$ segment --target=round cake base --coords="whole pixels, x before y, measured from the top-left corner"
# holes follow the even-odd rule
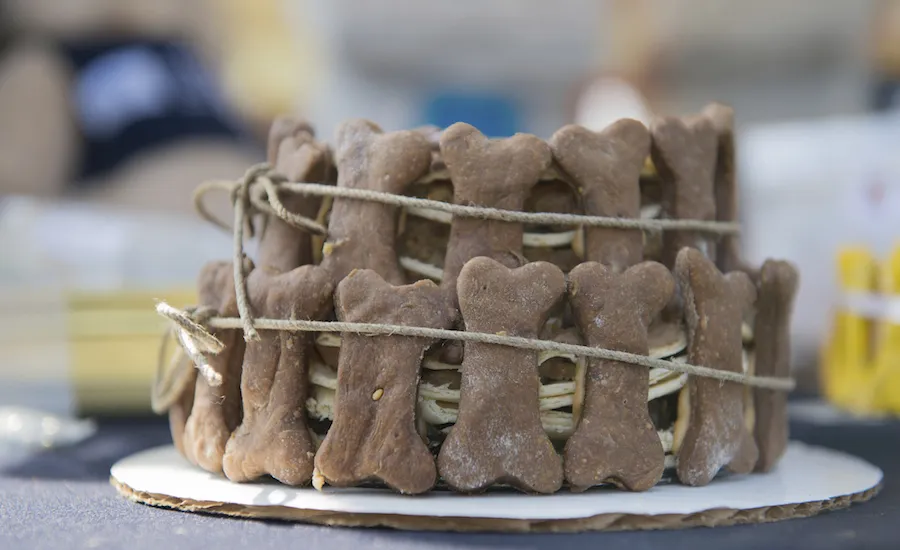
[[[664,483],[644,493],[631,493],[609,488],[598,488],[582,493],[561,492],[553,495],[527,495],[506,490],[466,496],[438,490],[422,496],[402,496],[385,489],[293,488],[273,482],[237,484],[188,464],[171,445],[137,453],[112,466],[111,481],[121,494],[136,502],[185,511],[343,526],[382,527],[411,530],[525,532],[569,532],[607,530],[644,530],[760,523],[810,516],[870,499],[881,489],[882,470],[856,457],[828,449],[792,442],[775,471],[770,473],[718,478],[706,487],[696,488]]]

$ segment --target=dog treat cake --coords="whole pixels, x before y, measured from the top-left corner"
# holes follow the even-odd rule
[[[493,140],[467,124],[392,132],[360,119],[339,126],[332,147],[318,140],[307,124],[287,118],[274,122],[268,145],[268,162],[229,187],[235,202],[235,260],[207,265],[199,275],[200,308],[169,317],[180,321],[179,339],[199,369],[185,368],[166,402],[175,446],[189,462],[240,483],[270,476],[285,484],[344,487],[381,484],[408,495],[444,489],[470,493],[504,485],[534,494],[608,484],[638,492],[658,484],[667,470],[683,485],[706,485],[722,471],[742,474],[774,468],[787,443],[786,392],[789,387],[789,318],[799,276],[789,263],[768,259],[760,269],[748,267],[738,255],[733,112],[715,103],[696,116],[659,118],[648,128],[635,120],[620,120],[599,133],[571,124],[545,141],[527,133]],[[242,255],[243,235],[258,235],[258,252],[252,261]]]

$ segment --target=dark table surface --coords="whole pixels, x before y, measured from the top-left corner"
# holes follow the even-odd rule
[[[562,534],[463,534],[339,528],[228,518],[178,512],[135,504],[120,497],[108,482],[110,466],[117,460],[139,450],[170,442],[166,424],[158,419],[101,420],[97,434],[76,446],[47,451],[14,464],[0,464],[0,549],[28,548],[67,549],[94,548],[163,549],[291,549],[320,548],[357,549],[532,548],[581,548],[677,549],[812,548],[819,550],[854,548],[900,548],[900,422],[824,425],[796,421],[792,424],[793,438],[853,453],[879,466],[885,473],[884,489],[873,501],[815,517],[770,524],[651,532]]]

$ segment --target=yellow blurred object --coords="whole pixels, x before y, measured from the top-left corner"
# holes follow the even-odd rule
[[[648,156],[645,160],[644,165],[642,168],[641,177],[653,177],[657,176],[657,172],[654,164],[653,163],[652,158]]]
[[[878,4],[872,30],[870,35],[873,63],[875,69],[880,72],[893,75],[900,75],[900,0],[881,0]]]
[[[823,347],[821,357],[822,386],[826,398],[838,407],[860,415],[900,414],[900,320],[891,314],[898,309],[894,305],[900,297],[900,246],[897,246],[886,263],[881,264],[869,250],[861,247],[852,247],[839,251],[837,259],[840,288],[844,299],[839,309],[835,312],[831,337]]]
[[[881,320],[878,326],[878,345],[875,358],[874,376],[875,404],[877,409],[900,414],[900,319],[888,318]],[[891,300],[900,300],[900,245],[893,250],[887,262],[883,265],[880,274],[880,292]]]
[[[311,28],[303,26],[304,18],[288,12],[288,8],[301,11],[305,4],[280,0],[217,0],[224,39],[222,40],[224,85],[233,103],[249,118],[267,123],[280,114],[295,111],[307,101],[316,68]]]
[[[864,404],[867,399],[862,399],[863,403],[858,403],[868,375],[871,321],[853,312],[843,310],[836,313],[835,332],[831,342],[832,350],[828,355],[830,366],[826,395],[837,404],[858,412],[863,412]],[[874,257],[867,249],[852,248],[838,254],[839,283],[844,292],[869,293],[874,291],[877,265]]]
[[[172,290],[164,292],[115,292],[70,294],[66,300],[66,311],[71,383],[79,412],[94,414],[101,413],[118,414],[150,412],[149,396],[162,336],[168,324],[155,313],[153,305],[159,299],[184,306],[197,303],[196,293],[188,290]]]

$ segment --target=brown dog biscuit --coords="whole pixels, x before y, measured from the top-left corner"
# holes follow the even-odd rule
[[[651,419],[647,403],[649,384],[649,369],[609,360],[590,359],[587,367],[583,413],[574,433],[567,442],[564,453],[566,478],[574,490],[582,490],[609,481],[628,490],[643,491],[653,487],[661,478],[664,468],[664,450]],[[591,262],[578,265],[569,275],[569,299],[577,324],[589,345],[648,356],[648,327],[653,319],[670,299],[674,289],[674,281],[671,274],[663,265],[653,262],[640,263],[619,274],[602,264]]]
[[[247,343],[241,382],[244,416],[243,421],[228,443],[224,460],[224,473],[232,480],[244,482],[267,473],[288,484],[301,484],[310,480],[314,447],[309,438],[304,410],[308,385],[307,370],[311,339],[310,334],[261,329],[258,340]],[[300,266],[302,247],[309,244],[309,235],[271,216],[266,231],[260,239],[260,263],[247,278],[247,292],[251,308],[255,316],[278,319],[315,319],[323,316],[330,308],[331,285],[327,272],[316,266]],[[327,164],[327,149],[314,142],[309,129],[297,124],[296,131],[281,141],[275,166],[277,171],[289,179],[303,181],[324,174]]]
[[[702,114],[711,121],[716,131],[718,142],[714,183],[714,190],[716,206],[716,217],[717,221],[733,222],[738,220],[738,193],[736,177],[734,112],[733,108],[717,103],[712,103],[703,109]],[[722,235],[717,245],[716,261],[722,273],[738,270],[743,270],[738,239],[736,235]]]
[[[282,142],[289,138],[299,135],[305,134],[310,136],[314,135],[314,130],[306,121],[296,118],[290,115],[277,116],[270,127],[267,142],[267,162],[278,172],[276,166],[280,156],[280,149]]]
[[[441,153],[453,182],[455,203],[521,211],[530,191],[550,165],[552,158],[548,145],[534,135],[518,134],[510,138],[493,140],[488,139],[472,126],[464,123],[456,123],[443,132],[440,142]],[[489,257],[511,268],[522,264],[523,226],[519,223],[454,216],[445,260],[442,287],[454,290],[457,277],[466,262],[477,256]]]
[[[718,141],[716,129],[707,115],[682,118],[666,117],[656,120],[651,127],[652,140],[651,155],[662,182],[662,217],[670,219],[687,219],[711,221],[716,220],[716,203],[714,187]],[[700,232],[668,230],[663,234],[662,262],[671,269],[681,248],[687,246],[699,249],[709,258],[714,259],[716,251],[711,237]]]
[[[280,117],[273,123],[269,137],[268,161],[272,164],[274,172],[290,181],[321,183],[326,182],[333,171],[331,155],[327,146],[314,140],[314,132],[306,122],[289,117]],[[269,216],[261,241],[269,240],[278,243],[291,243],[285,248],[261,245],[259,267],[270,266],[279,271],[287,271],[297,266],[313,263],[312,239],[308,233],[295,227],[275,216]],[[295,193],[284,193],[278,198],[288,211],[310,219],[316,219],[321,205],[321,198]]]
[[[334,421],[315,459],[316,469],[332,485],[351,486],[370,479],[378,479],[402,493],[415,494],[427,491],[435,484],[437,473],[433,456],[416,430],[415,413],[420,367],[425,351],[434,342],[427,339],[403,336],[374,336],[343,333],[334,406]],[[455,319],[456,311],[446,298],[446,294],[430,280],[403,286],[392,286],[371,270],[352,271],[337,287],[335,301],[338,320],[346,322],[394,324],[434,328],[449,328]]]
[[[205,377],[197,377],[193,405],[184,429],[183,447],[186,458],[191,462],[209,471],[218,473],[222,472],[222,459],[229,436],[241,421],[240,382],[245,343],[239,329],[215,329],[210,332],[225,345],[220,353],[208,357],[209,367],[222,376],[222,385],[210,386]],[[210,262],[202,269],[198,279],[200,305],[215,309],[220,316],[233,317],[238,315],[234,286],[232,262]]]
[[[562,168],[578,185],[584,198],[585,213],[589,215],[636,219],[640,217],[640,174],[650,150],[650,136],[645,126],[636,120],[622,119],[600,132],[594,132],[577,125],[569,125],[556,132],[550,141],[555,159]],[[599,227],[584,227],[585,259],[607,265],[615,272],[621,272],[643,259],[643,236],[641,231]]]
[[[542,427],[539,411],[539,386],[537,352],[492,344],[466,342],[458,420],[451,430],[440,451],[438,465],[441,476],[455,490],[466,492],[480,491],[495,483],[507,484],[528,492],[550,493],[559,489],[563,480],[562,462]],[[536,338],[551,309],[558,304],[565,292],[565,277],[559,268],[544,262],[531,263],[512,270],[489,258],[479,257],[469,261],[459,274],[458,289],[460,309],[468,331]]]
[[[683,296],[688,342],[688,363],[739,373],[743,371],[741,325],[745,311],[752,307],[756,297],[756,291],[748,276],[740,271],[722,275],[713,263],[697,249],[685,248],[677,255],[675,273]],[[735,474],[751,472],[759,454],[752,435],[744,423],[744,386],[735,382],[725,382],[707,377],[691,376],[680,397],[690,402],[685,411],[679,406],[679,422],[688,422],[678,453],[677,476],[682,483],[695,486],[707,485],[724,465]]]
[[[431,159],[431,148],[426,138],[419,132],[407,131],[384,133],[374,123],[363,120],[351,120],[338,127],[336,142],[336,155],[339,187],[402,194],[407,186],[421,177],[429,170]],[[402,284],[406,281],[396,253],[397,207],[372,201],[336,198],[331,213],[328,231],[328,239],[324,246],[322,266],[331,273],[332,281],[336,284],[354,269],[372,269],[392,284]]]
[[[305,405],[308,392],[308,362],[312,349],[312,335],[307,332],[259,330],[260,339],[247,344],[241,386],[243,405],[243,420],[228,442],[223,463],[225,475],[233,481],[249,481],[268,474],[286,484],[297,485],[308,483],[312,475],[315,446],[307,428]],[[269,275],[267,280],[248,280],[248,297],[256,314],[266,318],[281,319],[322,319],[331,307],[332,286],[329,273],[317,266],[305,265],[280,275]]]
[[[757,281],[758,295],[754,334],[755,338],[755,362],[756,374],[761,376],[786,377],[790,375],[791,348],[790,343],[790,320],[794,297],[798,289],[799,277],[796,268],[786,261],[767,260],[760,270]],[[755,428],[755,438],[759,451],[759,459],[755,470],[765,472],[771,470],[777,463],[784,451],[788,441],[787,392],[754,388]]]
[[[197,370],[190,366],[189,378],[180,396],[172,405],[168,412],[169,425],[173,443],[177,450],[182,456],[186,456],[184,444],[184,433],[187,421],[191,413],[193,406],[197,375]]]

